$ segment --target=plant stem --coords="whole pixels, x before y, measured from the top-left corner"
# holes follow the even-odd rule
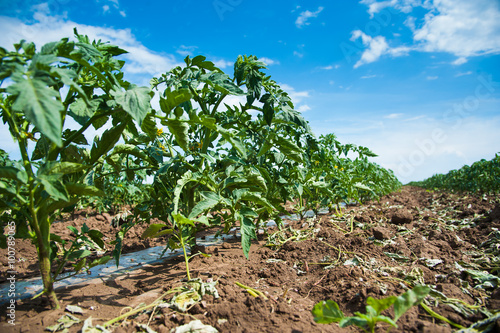
[[[455,323],[443,316],[435,312],[422,302],[420,305],[421,305],[424,310],[428,312],[431,316],[435,318],[443,321],[459,329],[464,329],[464,327],[460,325]]]
[[[251,295],[255,297],[261,296],[262,297],[266,300],[268,299],[265,295],[265,294],[260,291],[242,284],[236,281],[235,280],[235,284],[240,287],[244,289]]]
[[[60,305],[54,290],[53,281],[50,271],[51,267],[50,256],[50,224],[48,217],[45,213],[39,214],[39,209],[36,209],[35,196],[35,192],[37,188],[35,176],[29,156],[26,148],[27,144],[26,139],[20,133],[14,118],[8,114],[9,124],[17,139],[21,154],[24,168],[28,176],[28,190],[29,196],[28,207],[31,217],[29,220],[30,227],[35,232],[37,245],[37,250],[39,261],[41,274],[44,287],[44,293],[48,296],[52,309],[59,309]]]
[[[187,277],[188,281],[191,280],[189,268],[189,259],[187,255],[186,248],[183,237],[182,232],[182,228],[180,224],[179,225],[179,229],[180,233],[179,238],[180,243],[183,250],[183,253],[185,262]]]

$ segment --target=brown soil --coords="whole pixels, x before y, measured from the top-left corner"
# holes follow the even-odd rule
[[[457,310],[456,303],[433,297],[432,310],[465,328],[486,317],[484,312],[500,309],[500,288],[473,288],[478,282],[455,266],[482,268],[478,252],[500,227],[499,198],[482,195],[461,195],[427,191],[412,187],[404,187],[401,191],[384,197],[379,202],[371,202],[359,207],[348,207],[341,218],[331,214],[295,221],[286,221],[282,240],[290,239],[280,246],[269,246],[267,237],[262,235],[253,243],[249,260],[245,258],[237,240],[202,249],[211,257],[195,256],[190,263],[192,277],[217,281],[220,298],[208,296],[184,314],[166,308],[158,309],[153,313],[142,313],[110,328],[115,332],[136,332],[138,323],[147,324],[157,332],[167,332],[196,318],[222,332],[359,332],[357,327],[341,328],[336,324],[324,325],[314,323],[311,310],[317,302],[330,299],[336,301],[346,316],[364,310],[367,297],[381,298],[402,293],[412,284],[428,284],[450,299],[459,299],[467,304],[481,306],[481,310],[471,310],[465,314]],[[85,310],[84,315],[74,315],[83,320],[91,315],[94,324],[103,323],[142,303],[150,304],[166,291],[181,284],[185,274],[183,257],[145,266],[132,272],[56,290],[62,306],[77,305]],[[0,307],[1,332],[41,332],[64,314],[63,310],[51,311],[45,298],[18,301],[16,308],[16,326],[6,324],[6,304]],[[390,332],[451,332],[455,328],[430,316],[421,306],[412,308],[398,320],[398,327]],[[84,223],[103,232],[110,242],[117,230],[111,225],[111,215],[80,211],[53,225],[54,233],[64,235],[67,224],[78,228]],[[16,247],[18,258],[18,279],[36,275],[38,268],[35,249],[30,243],[18,240]],[[146,226],[136,226],[126,236],[124,253],[163,244],[165,240],[143,240],[139,238]],[[267,296],[268,300],[251,296],[235,282],[260,290]],[[7,271],[5,250],[0,250],[3,282]],[[291,227],[296,235],[309,235],[307,241],[294,241]],[[82,323],[70,327],[69,332],[80,332]],[[269,234],[275,233],[277,228],[269,228]],[[379,324],[382,332],[389,326]],[[391,309],[383,314],[392,316]]]

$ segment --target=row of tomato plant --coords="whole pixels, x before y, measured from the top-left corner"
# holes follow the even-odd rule
[[[53,285],[65,263],[73,263],[76,271],[107,261],[109,257],[87,262],[92,248],[104,247],[100,230],[72,229],[75,239],[70,245],[59,236],[50,232],[55,217],[62,209],[70,210],[83,201],[96,204],[103,210],[123,204],[134,204],[134,213],[117,233],[113,255],[118,263],[125,233],[136,223],[150,223],[143,237],[170,235],[167,249],[183,248],[187,274],[190,278],[187,248],[194,245],[197,231],[222,226],[225,232],[239,225],[243,252],[248,257],[251,242],[260,224],[269,219],[280,220],[286,202],[294,202],[298,213],[322,207],[337,207],[342,202],[358,202],[379,197],[398,188],[400,184],[393,173],[368,160],[376,155],[367,148],[339,142],[333,134],[316,138],[305,119],[295,110],[289,95],[265,73],[265,64],[253,56],[239,56],[235,62],[233,76],[226,74],[203,56],[186,57],[185,64],[151,80],[151,87],[139,87],[124,80],[123,61],[118,58],[125,50],[101,41],[92,41],[75,31],[75,40],[64,39],[46,44],[38,51],[33,43],[22,41],[14,46],[14,52],[0,48],[0,88],[0,112],[20,150],[21,161],[10,161],[3,153],[0,168],[0,202],[1,236],[5,225],[15,220],[17,237],[31,239],[36,246],[44,289],[54,308],[60,307]],[[237,105],[226,104],[229,96],[240,96],[241,102]],[[87,139],[90,128],[102,131],[89,143]],[[152,106],[151,100],[156,93],[159,97],[158,106]],[[148,177],[152,178],[152,184],[144,184]],[[0,245],[7,245],[3,236]],[[90,247],[78,247],[82,242]]]
[[[464,192],[495,193],[500,193],[500,153],[497,153],[492,160],[483,159],[470,165],[466,165],[457,170],[452,170],[446,174],[437,174],[422,181],[410,182],[409,185],[417,186],[429,189],[444,189],[453,191]]]

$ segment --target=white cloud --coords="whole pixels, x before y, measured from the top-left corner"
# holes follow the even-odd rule
[[[438,76],[427,76],[426,79],[429,80],[434,80],[438,79]]]
[[[360,77],[362,78],[360,79],[365,79],[374,78],[378,76],[376,75],[365,75]]]
[[[363,45],[367,47],[363,53],[360,60],[354,65],[354,68],[358,68],[359,66],[377,61],[380,57],[386,54],[389,54],[395,57],[407,54],[411,49],[408,47],[403,46],[394,48],[390,48],[384,36],[379,36],[373,37],[369,36],[360,30],[356,30],[352,32],[351,42],[361,38]]]
[[[413,118],[404,119],[403,121],[407,122],[411,122],[421,119],[426,118],[426,116],[424,115],[418,115],[420,116],[411,117]]]
[[[310,97],[309,91],[297,91],[291,86],[287,84],[279,84],[282,89],[286,92],[287,92],[291,99],[294,104],[298,104],[301,103],[304,98],[306,98]]]
[[[472,71],[468,71],[466,72],[461,72],[456,74],[455,77],[465,76],[466,75],[470,75],[474,73]]]
[[[281,64],[280,63],[280,62],[276,60],[271,59],[266,57],[262,57],[258,59],[263,62],[268,66],[277,65]]]
[[[373,18],[374,14],[379,12],[385,8],[394,6],[397,2],[396,0],[386,1],[381,1],[379,2],[375,0],[363,0],[359,2],[368,6],[368,13],[370,14],[370,18]]]
[[[395,119],[400,118],[405,114],[401,113],[391,113],[391,114],[384,116],[384,118],[389,119]]]
[[[92,26],[80,24],[65,19],[59,16],[48,16],[42,12],[35,14],[35,22],[32,24],[26,24],[16,18],[4,17],[0,17],[0,29],[3,33],[0,36],[0,44],[8,48],[13,44],[18,42],[22,39],[30,41],[35,41],[38,49],[44,44],[49,42],[56,41],[64,37],[73,37],[73,29],[75,26],[80,34],[88,35],[92,39],[107,41],[118,46],[130,52],[121,56],[126,62],[124,72],[133,75],[135,79],[141,81],[134,83],[149,85],[149,80],[152,76],[156,76],[169,70],[174,67],[182,64],[182,62],[177,60],[173,55],[156,52],[147,48],[140,42],[136,38],[129,29],[116,29]]]
[[[421,29],[415,30],[414,40],[422,43],[422,50],[429,52],[447,52],[464,58],[486,54],[495,54],[500,53],[500,6],[498,1],[484,0],[468,1],[470,0],[441,0],[433,2],[434,8],[425,17],[425,22]]]
[[[363,0],[359,3],[367,5],[371,19],[375,14],[387,8],[398,10],[404,13],[410,13],[415,7],[421,7],[427,12],[417,28],[417,18],[409,15],[403,23],[413,32],[413,39],[414,45],[410,47],[401,46],[392,48],[383,36],[370,37],[359,30],[354,31],[352,41],[360,37],[367,48],[363,53],[362,57],[355,66],[356,67],[378,60],[383,54],[390,54],[394,56],[406,55],[411,49],[422,52],[444,52],[452,54],[458,58],[450,64],[459,65],[466,63],[468,58],[488,54],[500,54],[500,2],[488,0],[437,0],[433,1],[423,0],[391,0],[385,1]]]
[[[318,7],[317,11],[313,12],[312,12],[308,10],[301,12],[295,22],[295,23],[298,28],[302,28],[305,25],[309,25],[308,19],[317,17],[321,12],[324,8],[322,7]]]
[[[182,45],[175,51],[179,54],[185,57],[189,55],[190,56],[192,56],[195,51],[198,47],[196,46],[190,46]]]
[[[222,69],[233,66],[234,64],[234,62],[222,59],[221,59],[213,61],[213,62],[215,65],[215,66]]]
[[[359,2],[368,6],[368,13],[370,14],[370,18],[373,18],[375,13],[380,12],[386,8],[392,7],[404,13],[410,13],[414,7],[421,6],[419,7],[429,8],[431,1],[427,0],[388,0],[384,1],[370,0],[362,0]]]
[[[340,65],[336,64],[337,65],[331,65],[320,67],[318,68],[321,70],[329,70],[336,69],[340,68]]]
[[[296,111],[303,113],[308,111],[312,109],[307,105],[300,105],[297,109],[296,107]]]
[[[416,27],[416,18],[411,16],[409,16],[404,23],[411,31],[415,31]]]
[[[0,16],[0,45],[8,49],[13,49],[13,44],[18,42],[22,39],[35,42],[38,50],[46,43],[56,41],[62,38],[73,36],[73,27],[77,28],[80,34],[88,35],[90,39],[108,41],[130,52],[119,57],[127,61],[124,70],[126,74],[125,79],[129,80],[136,84],[149,86],[149,81],[153,76],[157,76],[168,71],[172,68],[183,64],[172,55],[156,52],[149,49],[136,39],[129,29],[115,29],[91,26],[80,24],[67,20],[62,16],[51,16],[47,15],[48,8],[41,5],[36,8],[40,11],[34,14],[34,23],[27,24],[16,18]],[[1,147],[11,154],[11,158],[18,159],[18,151],[10,136],[9,132],[5,126],[0,126],[0,137]],[[88,139],[99,132],[89,129],[86,133]],[[99,133],[104,130],[101,128]]]
[[[294,51],[293,54],[295,56],[301,58],[305,55],[297,51]]]
[[[335,132],[342,143],[352,142],[367,147],[380,156],[372,160],[382,166],[393,170],[400,181],[404,183],[414,180],[422,180],[431,176],[436,173],[446,173],[452,169],[456,169],[484,158],[489,160],[493,158],[498,150],[498,146],[492,145],[491,142],[500,142],[500,116],[486,121],[480,118],[469,117],[462,119],[462,123],[459,129],[453,128],[454,125],[440,119],[433,119],[423,116],[419,116],[408,119],[401,117],[396,117],[385,123],[377,119],[356,120],[348,119],[342,122],[342,127],[335,128]],[[312,129],[318,135],[332,132],[332,125],[323,119],[321,122],[311,123]]]
[[[111,10],[110,4],[122,17],[126,17],[126,12],[122,9],[121,11],[120,9],[120,5],[118,0],[106,0],[103,2],[109,3],[104,5],[103,6],[103,14],[110,13],[111,13],[110,8]]]
[[[461,65],[467,62],[467,58],[463,57],[460,57],[458,58],[454,61],[451,63],[454,65]]]

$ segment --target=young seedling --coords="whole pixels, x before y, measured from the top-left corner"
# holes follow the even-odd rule
[[[378,300],[371,297],[367,299],[366,313],[356,312],[354,317],[345,317],[336,302],[330,300],[317,303],[312,310],[315,322],[325,324],[329,324],[333,322],[338,322],[340,327],[344,328],[351,325],[355,325],[367,332],[374,333],[377,323],[382,322],[387,323],[393,327],[397,327],[396,321],[408,310],[413,306],[418,304],[430,293],[430,288],[423,285],[419,285],[397,297],[391,296]],[[394,305],[394,311],[395,315],[393,319],[381,314],[384,310],[388,309],[392,305]]]

